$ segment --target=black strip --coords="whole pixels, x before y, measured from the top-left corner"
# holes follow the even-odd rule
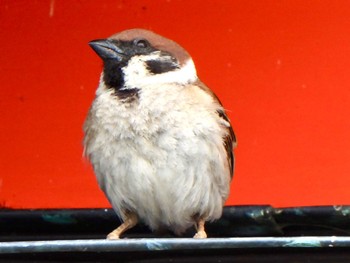
[[[139,98],[139,90],[138,88],[134,88],[132,89],[126,89],[120,90],[116,89],[115,92],[115,94],[118,98],[122,100],[127,100],[125,101],[129,102],[133,101]]]
[[[167,60],[148,60],[150,61],[146,61],[147,68],[151,73],[155,74],[159,74],[179,69],[179,66],[175,63],[173,61]]]

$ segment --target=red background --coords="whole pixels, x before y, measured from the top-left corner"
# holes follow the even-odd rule
[[[109,205],[98,187],[90,166],[82,157],[82,125],[97,86],[102,64],[100,60],[87,44],[92,39],[107,37],[116,32],[129,28],[140,27],[153,30],[178,42],[192,54],[200,77],[218,94],[227,109],[238,138],[236,171],[228,204],[266,204],[284,206],[350,204],[350,138],[350,106],[350,1],[244,1],[214,1],[208,0],[174,1],[67,1],[61,0],[23,1],[0,0],[0,49],[0,136],[0,205],[13,208],[67,208],[104,207]]]

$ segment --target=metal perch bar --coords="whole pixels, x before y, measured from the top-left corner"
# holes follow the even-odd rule
[[[210,238],[201,240],[197,240],[189,238],[156,238],[134,239],[124,239],[112,241],[110,240],[67,240],[45,241],[30,241],[8,242],[0,242],[0,254],[29,253],[66,252],[111,252],[152,251],[191,250],[223,249],[272,248],[305,248],[346,247],[350,248],[350,237],[262,237],[246,238]]]

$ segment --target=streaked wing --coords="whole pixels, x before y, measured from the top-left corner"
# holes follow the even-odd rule
[[[234,166],[235,162],[233,150],[236,147],[237,143],[236,137],[232,127],[230,121],[225,112],[222,108],[217,110],[217,115],[218,113],[219,117],[223,119],[230,124],[226,129],[227,129],[227,135],[223,138],[223,142],[226,150],[227,158],[230,170],[231,178],[232,180],[234,170]],[[222,106],[222,103],[212,90],[207,87],[204,83],[199,80],[198,80],[196,84],[202,89],[211,94],[214,99],[217,100],[218,104]]]

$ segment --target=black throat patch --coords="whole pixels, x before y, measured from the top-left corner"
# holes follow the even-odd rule
[[[121,70],[122,65],[120,65],[120,62],[112,60],[108,60],[110,61],[105,61],[103,71],[104,75],[103,79],[105,84],[109,87],[114,89],[117,90],[123,87],[124,85],[124,79],[122,69]]]
[[[122,66],[120,62],[115,61],[111,60],[112,61],[106,61],[104,65],[104,69],[103,72],[104,73],[103,80],[106,86],[110,89],[114,90],[114,95],[118,97],[121,101],[128,103],[138,100],[139,96],[139,88],[123,89],[125,83],[124,78],[124,74],[122,71],[121,66]]]

